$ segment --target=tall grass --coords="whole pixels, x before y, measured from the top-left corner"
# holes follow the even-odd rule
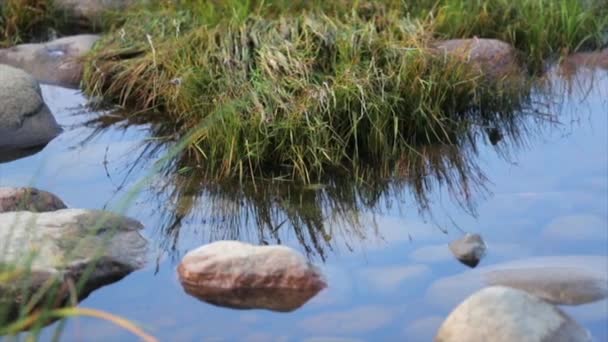
[[[209,119],[211,124],[197,130],[188,151],[205,172],[215,178],[285,177],[311,183],[330,171],[355,170],[362,163],[386,167],[394,164],[409,153],[429,144],[457,144],[471,128],[518,106],[520,84],[502,80],[491,82],[461,62],[433,53],[429,47],[435,39],[478,36],[503,39],[519,48],[532,66],[539,66],[547,56],[602,45],[608,16],[606,6],[594,1],[584,3],[574,0],[424,1],[239,1],[184,0],[180,1],[158,1],[123,14],[115,19],[116,29],[104,38],[87,60],[84,87],[88,94],[103,97],[137,113],[156,113],[173,126],[177,134],[189,133],[203,119]]]
[[[467,117],[481,105],[487,89],[480,75],[458,61],[431,53],[427,48],[430,38],[423,26],[400,16],[387,16],[380,21],[353,15],[346,21],[322,15],[303,15],[273,19],[251,17],[243,23],[226,22],[211,27],[199,26],[184,32],[175,17],[162,16],[141,28],[126,26],[123,32],[108,36],[92,55],[85,77],[85,89],[91,94],[109,97],[122,105],[142,111],[156,111],[184,131],[196,126],[201,119],[208,118],[213,123],[197,131],[190,150],[198,153],[198,161],[209,173],[221,177],[256,177],[271,169],[274,176],[284,176],[309,182],[330,169],[352,169],[361,162],[394,161],[419,144],[440,143],[457,143],[459,131],[467,130]],[[493,100],[503,103],[499,92]]]
[[[0,3],[0,48],[32,40],[36,37],[39,37],[48,35],[48,29],[54,26],[53,10],[52,1],[46,0],[5,0]]]

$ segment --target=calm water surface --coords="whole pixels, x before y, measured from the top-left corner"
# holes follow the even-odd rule
[[[520,260],[530,263],[583,266],[608,273],[608,73],[597,71],[592,89],[586,87],[586,74],[581,79],[585,82],[569,96],[558,90],[553,100],[560,104],[559,124],[548,124],[523,139],[520,147],[499,153],[490,145],[481,147],[477,161],[488,179],[486,193],[477,193],[473,196],[475,215],[451,198],[444,187],[429,194],[431,214],[421,213],[411,195],[384,195],[376,209],[359,210],[358,222],[334,217],[334,209],[324,210],[325,232],[299,236],[290,224],[278,225],[274,236],[261,232],[256,223],[255,211],[240,211],[237,224],[216,208],[226,208],[221,196],[187,197],[176,203],[163,185],[164,177],[158,176],[143,185],[141,194],[131,198],[129,192],[150,171],[158,153],[150,153],[149,126],[111,127],[92,137],[93,129],[82,125],[92,114],[82,114],[83,98],[73,90],[43,86],[44,97],[66,132],[34,156],[0,165],[0,186],[33,186],[56,193],[72,207],[122,211],[144,223],[152,248],[149,265],[116,283],[97,290],[82,302],[82,306],[104,310],[130,319],[163,341],[429,341],[450,310],[479,286],[474,280],[475,271],[470,271],[451,256],[446,244],[466,231],[482,233],[489,247],[489,253],[479,267]],[[278,313],[261,310],[233,310],[209,305],[185,294],[176,278],[176,266],[184,253],[204,243],[223,238],[239,239],[256,243],[280,241],[309,255],[327,276],[329,287],[298,310],[290,313]],[[137,341],[134,336],[103,321],[81,318],[68,321],[64,329],[63,341]],[[591,331],[595,341],[608,341],[608,301],[603,301],[566,309],[574,318]],[[172,209],[175,205],[186,208],[187,214],[175,221]],[[49,341],[56,327],[56,323],[45,329],[41,339]],[[304,196],[301,205],[314,205]]]

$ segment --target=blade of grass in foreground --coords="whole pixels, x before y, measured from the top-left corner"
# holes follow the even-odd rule
[[[144,331],[133,323],[121,317],[99,310],[88,308],[74,307],[72,308],[65,308],[42,312],[35,313],[6,327],[0,329],[0,335],[14,334],[25,329],[30,325],[39,320],[42,315],[48,318],[73,318],[81,316],[86,316],[101,319],[109,322],[128,331],[141,338],[142,341],[149,342],[157,342],[158,340]]]

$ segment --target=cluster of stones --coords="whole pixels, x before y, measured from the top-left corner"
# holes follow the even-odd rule
[[[0,240],[4,246],[0,257],[0,272],[6,277],[0,284],[0,306],[8,309],[9,317],[15,317],[23,306],[30,302],[32,296],[42,293],[43,297],[37,303],[63,306],[74,292],[78,299],[82,299],[98,288],[117,281],[145,264],[147,241],[140,233],[142,226],[139,222],[119,215],[96,210],[68,209],[63,201],[51,193],[32,188],[0,188]],[[76,288],[76,284],[82,284],[81,288]]]

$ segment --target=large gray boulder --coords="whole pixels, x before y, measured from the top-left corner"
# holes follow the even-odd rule
[[[9,66],[0,64],[0,158],[7,151],[11,151],[32,148],[45,145],[60,133],[61,129],[48,108],[43,101],[39,86],[35,79],[22,70]]]
[[[526,292],[512,288],[496,286],[483,289],[468,298],[454,309],[441,326],[436,337],[436,342],[454,342],[458,341],[481,342],[491,341],[498,342],[511,342],[515,341],[528,342],[566,342],[591,341],[591,337],[587,330],[583,328],[558,308]]]
[[[83,286],[77,292],[78,299],[82,299],[95,289],[119,280],[133,271],[143,266],[146,258],[147,240],[140,235],[141,224],[131,219],[106,212],[75,209],[66,209],[57,211],[44,213],[22,212],[0,213],[0,238],[3,248],[0,258],[0,271],[4,271],[6,275],[13,275],[0,283],[0,305],[9,309],[9,313],[15,314],[17,309],[27,303],[38,290],[45,296],[52,296],[53,303],[58,306],[63,305],[69,296],[70,284],[78,284],[81,280]],[[58,292],[53,294],[48,288],[53,288]],[[46,299],[38,302],[45,303]]]
[[[26,187],[13,188],[7,187],[0,187],[0,213],[15,211],[22,211],[43,212],[54,211],[67,208],[63,201],[55,195],[51,193],[34,188]]]
[[[244,309],[261,308],[276,311],[291,311],[300,307],[327,285],[324,278],[316,267],[312,265],[300,254],[290,248],[282,246],[256,246],[236,241],[219,241],[201,247],[188,253],[183,259],[178,268],[179,278],[186,292],[202,300],[215,305]]]
[[[24,44],[4,49],[0,49],[0,63],[10,65],[25,70],[33,76],[40,82],[45,83],[74,88],[78,88],[83,75],[83,64],[82,57],[91,49],[95,42],[99,39],[99,35],[89,35],[85,34],[61,38],[46,43],[34,44]]]

